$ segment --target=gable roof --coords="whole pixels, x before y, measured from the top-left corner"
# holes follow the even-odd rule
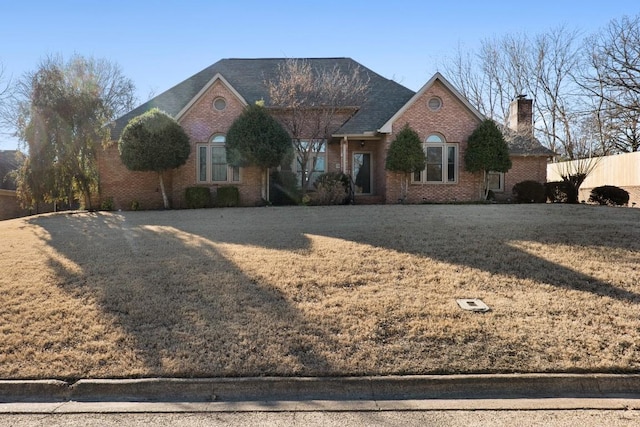
[[[265,59],[223,59],[206,68],[115,120],[111,138],[117,139],[129,120],[155,107],[178,119],[216,80],[220,80],[239,96],[247,105],[263,99],[269,106],[269,96],[265,81],[276,80],[279,65],[285,62],[288,58],[269,58]],[[335,134],[340,135],[360,135],[375,131],[413,96],[414,92],[392,80],[383,77],[350,58],[304,58],[314,69],[337,68],[346,74],[357,68],[365,80],[369,79],[369,93],[367,99],[359,109]]]
[[[479,112],[476,108],[472,106],[466,98],[449,82],[444,77],[441,73],[437,72],[432,77],[421,89],[417,92],[388,120],[377,130],[382,133],[392,133],[392,124],[412,105],[431,87],[435,84],[436,81],[440,81],[471,113],[480,120],[485,120],[485,116]]]

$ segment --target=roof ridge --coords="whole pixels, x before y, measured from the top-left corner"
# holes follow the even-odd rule
[[[256,58],[258,57],[252,58],[223,58],[223,60],[279,60],[288,60],[286,59],[300,60],[331,59],[345,59],[354,60],[350,57],[333,57],[328,57],[272,57]]]

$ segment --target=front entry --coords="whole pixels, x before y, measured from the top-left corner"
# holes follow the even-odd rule
[[[353,178],[355,186],[355,195],[368,195],[372,194],[372,154],[368,152],[353,152]]]

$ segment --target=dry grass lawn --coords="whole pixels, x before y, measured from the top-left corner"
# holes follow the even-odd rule
[[[364,206],[222,209],[145,212],[53,214],[0,222],[0,378],[72,378],[84,377],[309,375],[313,376],[509,372],[637,372],[640,368],[640,209],[555,205],[423,205],[415,206]],[[461,311],[455,299],[481,297],[493,310],[484,314]]]

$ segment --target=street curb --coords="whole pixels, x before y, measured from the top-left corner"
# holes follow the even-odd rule
[[[304,377],[300,378],[270,377],[182,379],[178,378],[117,379],[82,379],[72,384],[55,380],[10,380],[0,381],[0,403],[23,402],[62,402],[66,401],[87,402],[204,402],[347,400],[373,400],[377,401],[394,400],[457,399],[576,398],[640,398],[640,374],[499,374],[495,375],[447,375],[348,377]]]

